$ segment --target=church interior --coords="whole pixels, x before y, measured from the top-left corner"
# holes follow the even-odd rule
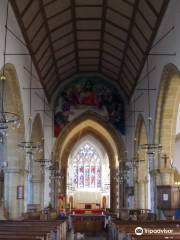
[[[75,240],[79,239],[120,240],[180,239],[180,46],[180,29],[179,25],[180,1],[175,0],[0,0],[0,181],[0,239],[8,239]]]

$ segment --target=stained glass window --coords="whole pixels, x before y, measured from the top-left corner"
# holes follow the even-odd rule
[[[79,151],[76,154],[73,159],[73,182],[75,187],[78,188],[101,188],[101,161],[100,157],[98,153],[92,145],[88,143],[85,143],[84,145],[80,147]]]

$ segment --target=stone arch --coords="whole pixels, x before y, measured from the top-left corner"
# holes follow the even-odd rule
[[[21,95],[20,86],[16,70],[14,64],[7,63],[4,67],[4,74],[6,78],[5,80],[6,100],[6,111],[16,113],[20,116],[21,123],[19,128],[13,130],[10,126],[8,130],[8,135],[6,143],[6,150],[7,162],[8,166],[5,172],[5,176],[4,180],[5,184],[4,193],[5,199],[5,207],[9,214],[9,218],[15,218],[21,215],[24,210],[25,203],[24,200],[18,200],[16,195],[17,193],[17,186],[20,185],[26,186],[26,173],[25,168],[26,164],[26,160],[24,152],[18,150],[17,144],[22,141],[25,137],[24,117],[22,100]],[[2,69],[0,74],[2,75]]]
[[[77,141],[85,135],[90,134],[99,140],[105,148],[109,158],[110,162],[110,173],[111,195],[111,209],[117,212],[118,203],[120,207],[122,207],[122,196],[120,196],[121,202],[117,203],[117,199],[119,196],[117,196],[117,192],[115,178],[114,180],[115,173],[119,166],[119,162],[124,158],[125,148],[123,141],[119,133],[113,128],[111,124],[108,123],[103,119],[96,114],[88,112],[76,119],[71,123],[66,126],[63,130],[61,134],[57,139],[55,144],[53,154],[54,152],[54,160],[58,162],[62,172],[66,172],[67,166],[68,157],[70,153],[72,148]],[[66,176],[64,179],[63,185],[66,186]],[[119,192],[123,192],[120,189]],[[65,187],[64,192],[65,194]]]
[[[176,125],[178,110],[180,99],[180,73],[176,66],[174,64],[170,63],[165,66],[163,70],[160,85],[158,97],[156,110],[155,127],[155,131],[154,135],[155,143],[160,144],[162,145],[163,153],[167,155],[168,159],[168,166],[170,169],[170,162],[174,157],[174,153],[176,133]],[[162,160],[157,163],[157,168],[163,168],[164,164]]]
[[[142,150],[140,150],[140,146],[144,144],[148,144],[147,127],[146,129],[145,121],[142,115],[140,113],[137,119],[137,123],[135,133],[135,145],[134,147],[135,151],[134,155],[137,162],[135,174],[135,205],[137,208],[146,209],[148,208],[148,198],[149,200],[148,193],[148,180],[149,182],[148,175],[148,161],[146,152]]]
[[[42,206],[40,207],[43,207],[43,203],[44,199],[43,200],[44,190],[44,173],[40,166],[40,163],[36,162],[36,160],[40,159],[44,159],[44,151],[40,152],[42,153],[38,153],[33,156],[33,159],[31,159],[31,203],[34,204],[38,204]],[[43,125],[41,117],[39,113],[35,116],[32,126],[31,141],[36,143],[43,143],[44,139]]]

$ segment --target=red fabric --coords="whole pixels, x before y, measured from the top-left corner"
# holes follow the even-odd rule
[[[72,212],[73,213],[76,215],[77,214],[86,214],[88,211],[88,214],[94,214],[101,215],[103,213],[104,215],[105,212],[103,210],[99,209],[73,209]]]

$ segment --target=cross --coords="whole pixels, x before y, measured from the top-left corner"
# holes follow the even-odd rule
[[[168,154],[164,154],[162,158],[163,160],[164,158],[164,167],[167,168],[167,160],[170,158],[166,155]]]

